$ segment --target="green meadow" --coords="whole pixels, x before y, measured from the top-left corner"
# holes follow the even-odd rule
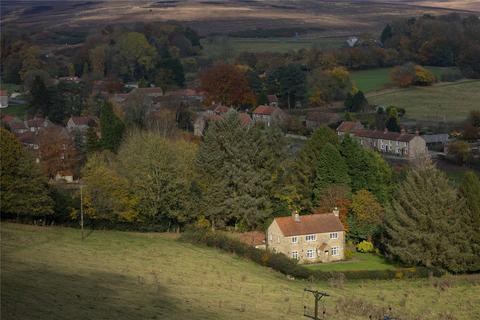
[[[179,242],[175,234],[135,233],[96,230],[87,232],[87,238],[81,242],[79,230],[59,227],[40,227],[1,223],[1,301],[2,319],[73,319],[279,319],[303,319],[303,306],[312,307],[313,297],[303,291],[306,287],[327,291],[330,295],[324,305],[327,319],[369,319],[370,314],[379,320],[390,306],[391,314],[402,319],[478,319],[480,315],[480,275],[460,276],[447,276],[437,279],[374,281],[345,281],[338,279],[326,282],[311,282],[288,279],[277,272],[229,254],[212,249]]]

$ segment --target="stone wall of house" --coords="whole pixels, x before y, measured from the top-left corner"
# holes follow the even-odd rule
[[[419,136],[415,136],[409,143],[409,149],[408,158],[411,159],[418,159],[426,156],[428,153],[425,140],[421,137]]]
[[[284,237],[277,223],[274,221],[269,227],[267,233],[267,248],[275,252],[279,252],[284,254],[290,258],[295,258],[294,253],[296,252],[299,263],[306,263],[329,262],[336,261],[344,259],[344,253],[345,235],[343,231],[337,231],[337,239],[330,239],[330,233],[319,233],[315,234],[316,238],[314,241],[307,241],[306,236],[308,235],[300,235],[296,236],[296,241],[291,241],[295,236],[291,237]],[[314,256],[309,258],[307,255],[308,250],[313,250]],[[333,255],[333,248],[337,247],[337,254]]]

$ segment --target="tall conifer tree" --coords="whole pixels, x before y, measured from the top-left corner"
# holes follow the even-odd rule
[[[339,151],[331,143],[327,143],[322,149],[317,162],[316,169],[316,175],[313,188],[315,202],[321,198],[325,189],[332,186],[350,186],[350,178],[348,174],[348,168]]]
[[[407,264],[422,265],[429,267],[436,267],[455,272],[465,271],[464,258],[470,255],[467,237],[462,227],[461,216],[466,208],[463,200],[459,199],[456,190],[452,187],[444,174],[434,167],[431,162],[427,161],[418,167],[410,170],[394,196],[391,205],[387,210],[386,219],[386,250],[389,255]]]

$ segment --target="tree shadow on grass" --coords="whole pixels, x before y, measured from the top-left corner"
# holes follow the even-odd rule
[[[80,274],[60,272],[39,264],[35,265],[18,263],[2,268],[1,281],[1,307],[2,319],[6,320],[39,319],[187,319],[212,319],[219,318],[215,314],[181,299],[175,292],[170,292],[158,282],[156,277],[143,278],[104,272],[89,273],[84,271]]]

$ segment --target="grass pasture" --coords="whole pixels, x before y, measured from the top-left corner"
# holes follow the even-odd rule
[[[380,68],[376,69],[371,69],[351,72],[351,77],[353,81],[354,81],[358,88],[364,92],[368,92],[380,90],[393,86],[393,85],[390,79],[390,74],[393,68]],[[457,68],[445,67],[425,67],[430,70],[439,80],[443,72],[450,70],[454,70]]]
[[[217,41],[203,38],[202,43],[204,55],[211,57],[216,57],[219,53],[228,50],[231,56],[235,56],[242,52],[270,52],[285,53],[291,51],[296,51],[302,49],[306,49],[314,47],[323,49],[336,48],[340,47],[345,41],[348,36],[338,36],[326,37],[316,33],[309,33],[296,37],[281,37],[253,38],[231,37]]]
[[[17,117],[21,119],[24,119],[26,115],[28,107],[26,104],[20,104],[16,105],[10,104],[9,107],[5,108],[0,110],[0,115],[9,115]]]
[[[315,283],[287,279],[279,273],[219,251],[178,242],[172,234],[131,233],[108,231],[94,231],[82,243],[79,230],[57,227],[39,227],[2,223],[1,228],[1,299],[2,319],[188,319],[303,319],[303,304],[312,305],[312,296],[303,293],[303,288],[311,287],[326,291],[331,295],[326,306],[328,319],[368,319],[369,314],[381,315],[384,309],[391,306],[394,314],[401,315],[401,319],[476,319],[480,317],[480,279],[479,275],[448,277],[437,279]]]
[[[307,268],[324,271],[346,271],[369,270],[394,270],[397,268],[395,266],[387,262],[383,257],[372,254],[366,253],[355,253],[351,260],[338,262],[334,263],[328,263],[307,265]]]
[[[466,80],[452,83],[441,83],[428,87],[414,87],[403,89],[395,89],[373,92],[367,95],[368,102],[379,105],[396,105],[394,106],[405,108],[406,112],[405,117],[406,120],[442,122],[459,122],[465,120],[471,110],[476,110],[480,109],[480,80]]]

